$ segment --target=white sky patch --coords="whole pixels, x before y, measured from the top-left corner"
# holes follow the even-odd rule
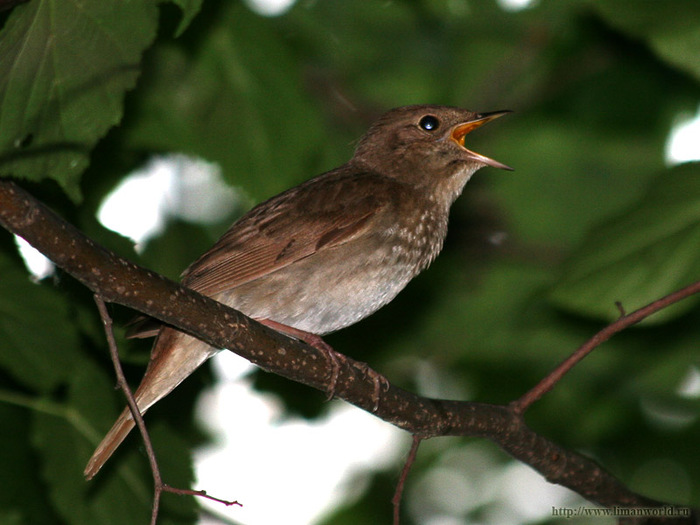
[[[245,0],[245,2],[251,10],[262,16],[278,16],[283,14],[289,10],[294,4],[296,0]]]
[[[678,395],[687,399],[696,399],[700,398],[700,371],[697,366],[692,366],[677,388]]]
[[[165,206],[174,175],[173,170],[159,160],[153,160],[141,169],[126,177],[106,198],[98,211],[98,220],[107,228],[132,239],[138,244],[161,232],[164,227],[166,216]]]
[[[695,115],[689,115],[687,114],[679,116],[677,123],[673,128],[667,140],[666,147],[666,162],[670,165],[675,165],[680,163],[700,160],[700,105]]]
[[[502,9],[508,11],[520,11],[534,6],[537,0],[497,0],[497,2]]]
[[[195,455],[197,480],[196,487],[204,488],[211,494],[239,501],[244,507],[225,507],[214,502],[200,501],[214,513],[227,516],[239,523],[253,525],[309,525],[335,506],[349,504],[362,494],[368,479],[360,474],[369,469],[380,469],[392,464],[408,450],[410,441],[407,434],[369,414],[347,404],[335,402],[329,414],[321,420],[310,422],[300,418],[283,418],[282,406],[274,396],[252,392],[249,381],[240,377],[253,365],[229,352],[222,352],[214,358],[215,371],[219,379],[213,388],[201,396],[198,411],[200,421],[216,439],[215,443],[199,450]],[[201,519],[200,525],[219,523],[206,517]]]
[[[126,177],[107,197],[98,211],[98,220],[106,227],[134,240],[138,247],[152,237],[162,232],[168,217],[178,217],[190,222],[201,223],[214,223],[223,219],[239,201],[235,190],[223,182],[219,166],[199,159],[179,154],[155,156],[143,167]]]
[[[53,274],[55,267],[52,262],[22,238],[15,235],[14,238],[21,256],[33,279],[40,280]]]

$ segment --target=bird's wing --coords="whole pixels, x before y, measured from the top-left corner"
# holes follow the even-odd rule
[[[233,225],[212,248],[190,266],[183,275],[183,284],[203,294],[212,296],[269,274],[316,253],[353,240],[366,232],[379,212],[390,203],[385,191],[377,191],[358,198],[358,191],[363,184],[392,186],[393,182],[369,173],[350,173],[345,176],[342,172],[333,176],[325,175],[279,195],[253,209]]]
[[[216,244],[183,272],[182,284],[207,296],[213,296],[278,270],[306,257],[360,237],[366,232],[377,215],[386,209],[403,185],[372,173],[352,172],[346,165],[278,195],[252,209],[242,217],[218,240]],[[158,321],[143,316],[135,319],[127,333],[127,338],[145,338],[157,335],[160,325]],[[377,191],[364,192],[369,185]]]

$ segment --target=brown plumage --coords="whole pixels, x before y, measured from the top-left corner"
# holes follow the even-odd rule
[[[333,361],[336,357],[320,336],[353,324],[390,302],[402,288],[438,255],[446,234],[449,209],[473,173],[484,166],[511,168],[464,148],[464,137],[472,130],[507,112],[480,114],[457,108],[425,105],[397,108],[383,115],[362,138],[351,160],[341,167],[321,175],[259,204],[231,226],[215,245],[184,272],[182,284],[231,306],[274,328],[324,349]],[[170,327],[160,328],[147,370],[135,396],[142,413],[172,390],[206,360],[219,350]],[[95,475],[135,424],[127,407],[96,450],[84,471],[88,480]]]

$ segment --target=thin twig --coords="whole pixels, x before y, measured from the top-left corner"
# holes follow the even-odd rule
[[[187,495],[205,498],[218,503],[224,504],[225,506],[229,506],[236,505],[242,507],[243,505],[237,501],[232,501],[226,500],[216,497],[209,495],[206,490],[184,489],[173,487],[166,484],[162,484],[162,491],[180,495]]]
[[[415,434],[411,437],[413,438],[412,445],[405,462],[396,487],[395,493],[392,499],[393,511],[393,525],[399,525],[400,519],[400,505],[406,481],[411,468],[415,461],[418,448],[423,438]]]
[[[615,305],[619,311],[620,317],[624,317],[627,315],[623,304],[621,301],[617,301],[616,300]]]
[[[119,358],[117,345],[114,336],[111,317],[108,312],[105,302],[99,294],[94,294],[94,299],[103,322],[112,361],[117,378],[118,385],[126,397],[129,408],[141,435],[152,472],[154,484],[154,493],[150,525],[156,525],[161,497],[163,492],[168,492],[179,495],[188,495],[202,497],[221,503],[227,506],[236,505],[242,506],[239,502],[225,500],[209,495],[203,490],[183,489],[172,487],[164,483],[148,431],[136,401],[124,375]]]
[[[108,312],[105,302],[99,294],[94,294],[94,298],[105,328],[105,332],[113,365],[117,378],[118,385],[124,394],[133,418],[142,438],[153,476],[154,484],[154,494],[151,518],[151,525],[156,524],[158,514],[160,499],[163,489],[163,484],[160,471],[152,444],[143,418],[136,401],[124,375],[119,358],[117,346],[112,327],[112,319]]]
[[[509,405],[517,414],[523,414],[530,406],[553,388],[561,378],[596,348],[617,333],[641,321],[655,313],[677,302],[700,292],[700,280],[649,304],[629,314],[625,314],[620,303],[618,307],[622,313],[621,317],[598,332],[576,350],[533,388],[518,399]]]

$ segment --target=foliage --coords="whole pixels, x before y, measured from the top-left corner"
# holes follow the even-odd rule
[[[696,162],[670,168],[664,161],[665,140],[678,115],[694,113],[700,100],[700,5],[696,1],[542,0],[526,10],[509,11],[490,1],[299,2],[285,15],[265,19],[238,2],[219,0],[168,3],[32,0],[2,14],[0,21],[0,175],[15,177],[99,242],[156,270],[171,271],[175,257],[181,269],[215,238],[210,228],[174,222],[142,257],[95,221],[95,211],[106,194],[154,153],[183,152],[220,164],[226,180],[257,201],[343,162],[372,118],[385,108],[411,103],[453,104],[485,111],[509,108],[517,112],[473,136],[474,148],[517,168],[513,174],[481,170],[455,206],[445,251],[434,265],[383,311],[329,340],[339,350],[366,361],[405,388],[424,389],[419,372],[428,361],[441,379],[430,394],[506,403],[525,391],[579,344],[617,314],[616,300],[630,311],[700,277],[700,167]],[[80,476],[90,451],[121,407],[91,295],[63,274],[35,285],[29,280],[9,235],[0,236],[0,409],[4,423],[0,436],[0,462],[8,473],[0,483],[0,521],[14,523],[146,523],[152,486],[134,438],[91,486]],[[583,448],[644,494],[700,507],[699,396],[680,396],[678,386],[699,363],[700,317],[697,301],[690,300],[614,338],[585,361],[527,415],[533,428],[569,447]],[[169,484],[186,486],[193,477],[184,450],[201,439],[188,415],[203,373],[153,410],[150,419]],[[267,377],[263,387],[289,395],[289,409],[310,415],[319,410],[318,397]],[[431,447],[412,475],[421,480],[465,443],[452,440]],[[387,515],[388,499],[377,500],[369,490],[362,501],[339,511],[338,518]],[[161,523],[194,522],[193,501],[166,497]],[[136,350],[127,350],[129,375],[136,382],[142,370]],[[680,475],[669,477],[652,465],[669,462]],[[382,494],[396,476],[378,473]],[[114,316],[125,322],[130,314],[115,307]]]

